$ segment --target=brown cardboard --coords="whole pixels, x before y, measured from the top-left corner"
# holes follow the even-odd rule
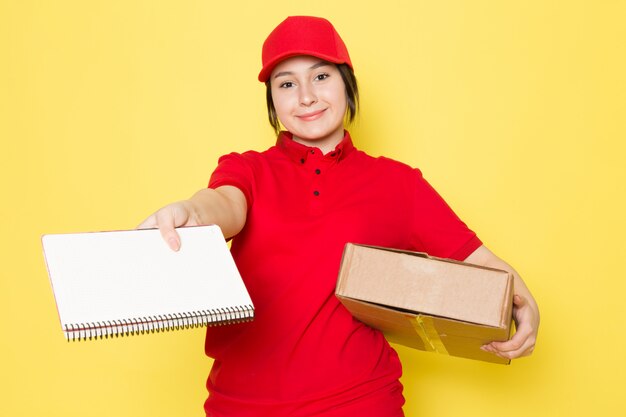
[[[479,349],[488,342],[508,340],[510,334],[512,317],[513,276],[508,272],[445,259],[431,257],[422,253],[352,244],[347,244],[344,252],[335,294],[354,317],[369,325],[382,331],[390,342],[397,343],[414,348],[507,365],[510,361]]]

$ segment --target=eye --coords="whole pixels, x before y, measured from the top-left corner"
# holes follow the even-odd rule
[[[330,76],[328,73],[321,73],[315,77],[315,79],[320,81],[324,80]]]
[[[282,88],[290,88],[294,86],[293,82],[289,81],[281,83],[279,87]]]

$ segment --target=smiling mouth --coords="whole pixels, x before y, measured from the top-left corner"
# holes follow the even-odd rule
[[[322,115],[326,110],[327,109],[323,109],[323,110],[316,111],[314,112],[295,116],[297,117],[301,120],[306,121],[312,121],[317,119],[321,117]]]

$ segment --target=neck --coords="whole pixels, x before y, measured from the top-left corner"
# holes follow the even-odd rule
[[[315,147],[321,150],[324,155],[334,150],[337,146],[343,140],[344,136],[344,131],[343,126],[331,134],[323,138],[309,139],[300,138],[293,134],[293,140],[306,146],[311,147]]]

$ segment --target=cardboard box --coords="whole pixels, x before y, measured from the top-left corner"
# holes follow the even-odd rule
[[[404,251],[349,243],[345,246],[335,294],[356,319],[384,332],[388,341],[423,350],[507,365],[510,361],[481,350],[481,346],[492,341],[509,340],[512,321],[513,276],[508,272],[445,259],[430,257],[423,253]]]

